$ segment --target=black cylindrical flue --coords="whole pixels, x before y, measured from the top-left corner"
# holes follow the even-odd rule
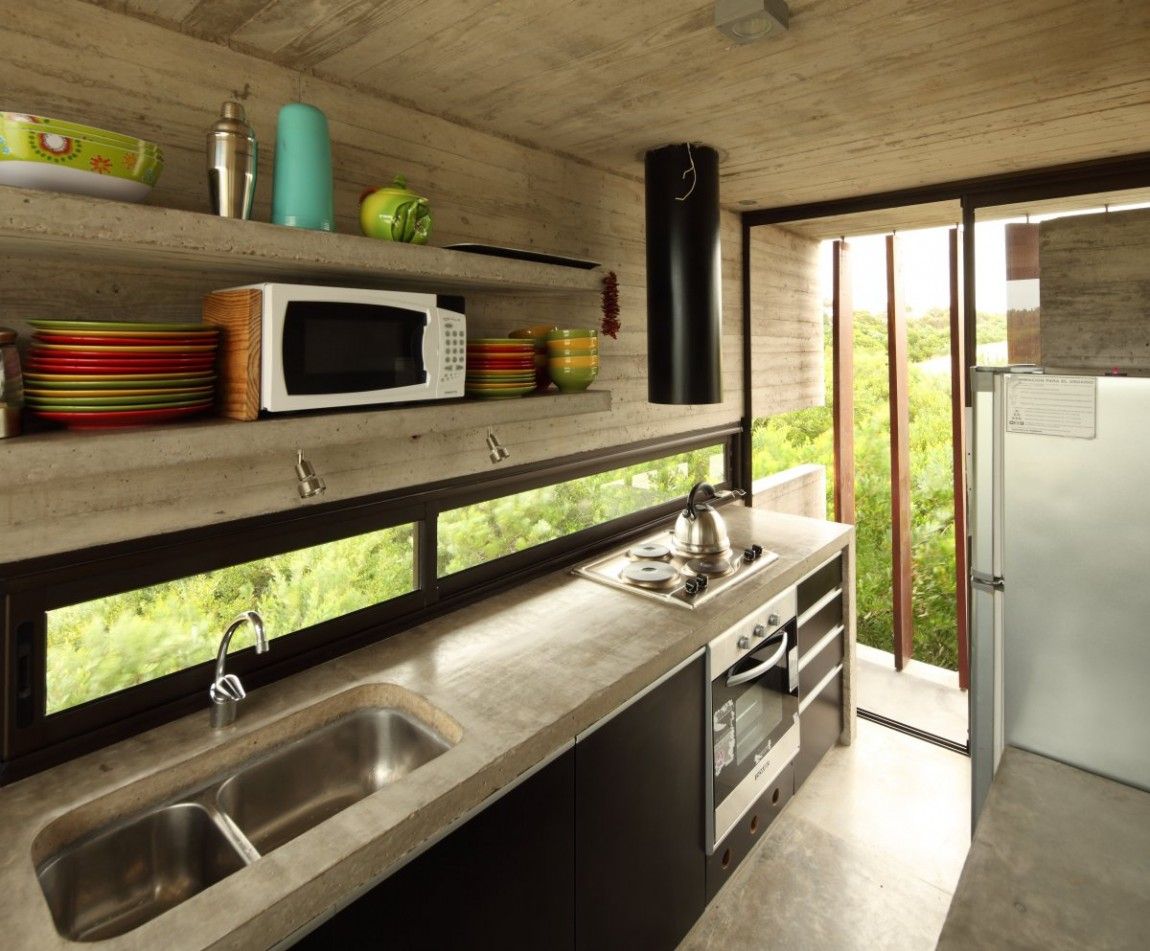
[[[712,147],[680,144],[649,151],[645,158],[648,327],[648,378],[649,402],[665,404],[701,404],[722,402],[721,355],[721,271],[718,154]]]

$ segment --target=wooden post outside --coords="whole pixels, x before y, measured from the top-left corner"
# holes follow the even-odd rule
[[[962,261],[959,229],[955,227],[949,233],[950,328],[952,435],[956,601],[956,632],[960,689],[969,689],[970,667],[968,629],[969,612],[967,505],[965,464],[966,456],[965,422],[966,360],[966,344],[962,302]]]
[[[853,307],[851,285],[849,246],[845,240],[836,240],[833,244],[832,350],[832,385],[834,448],[834,509],[836,521],[853,524],[856,520],[855,487],[854,426]]]
[[[895,667],[900,671],[913,654],[912,579],[909,442],[908,358],[907,331],[903,302],[896,235],[888,235],[886,239],[887,291],[887,312],[892,505],[893,631]]]

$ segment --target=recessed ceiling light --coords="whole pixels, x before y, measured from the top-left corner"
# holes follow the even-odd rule
[[[740,44],[750,43],[773,32],[787,31],[789,24],[789,8],[784,0],[715,0],[715,26],[722,33]]]

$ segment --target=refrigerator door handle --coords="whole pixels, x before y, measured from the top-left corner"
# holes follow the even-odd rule
[[[971,584],[973,588],[990,593],[997,591],[1003,591],[1005,586],[1003,577],[989,575],[983,572],[977,571],[971,572]]]

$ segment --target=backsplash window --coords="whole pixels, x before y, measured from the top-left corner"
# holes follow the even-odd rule
[[[694,483],[701,481],[720,482],[726,479],[724,446],[712,446],[649,461],[442,512],[438,520],[437,570],[440,578],[684,496]]]
[[[414,524],[392,527],[56,609],[47,612],[46,711],[49,715],[214,658],[223,629],[242,611],[255,608],[263,617],[268,638],[279,637],[371,606],[415,590]],[[250,633],[239,632],[236,648],[250,646]]]

